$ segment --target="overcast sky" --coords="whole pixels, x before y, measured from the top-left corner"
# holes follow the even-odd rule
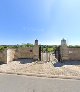
[[[68,44],[79,44],[80,46],[80,0],[0,0],[0,44],[13,44],[30,43],[34,43],[34,40],[37,39],[39,40],[39,44],[60,44],[60,40],[63,38],[65,38],[66,39]]]

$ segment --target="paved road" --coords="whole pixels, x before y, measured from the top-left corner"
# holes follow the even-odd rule
[[[69,80],[61,79],[53,79],[43,78],[35,77],[31,77],[27,76],[29,77],[23,76],[12,75],[8,75],[4,74],[6,75],[0,74],[0,92],[80,92],[80,80],[71,80],[67,79]]]

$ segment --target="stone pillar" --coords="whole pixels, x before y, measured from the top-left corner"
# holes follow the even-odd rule
[[[35,45],[38,45],[38,40],[36,38],[35,43]]]
[[[33,59],[36,60],[40,60],[41,56],[40,58],[39,56],[41,52],[39,52],[40,48],[39,50],[38,40],[36,38],[35,43],[35,44],[33,48]]]
[[[8,49],[7,52],[7,63],[12,62],[14,59],[15,53],[15,49]]]
[[[33,59],[35,60],[39,60],[39,46],[38,45],[34,45],[33,50]]]
[[[3,56],[4,54],[3,59],[4,63],[7,63],[7,49],[3,51]]]
[[[48,63],[48,46],[46,46],[46,60]]]
[[[69,60],[69,56],[68,55],[69,51],[67,46],[66,41],[64,38],[62,41],[61,39],[61,44],[60,51],[61,61],[65,61]]]

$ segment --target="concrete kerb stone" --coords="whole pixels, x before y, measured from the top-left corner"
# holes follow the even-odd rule
[[[2,72],[0,71],[1,74],[11,74],[22,75],[29,76],[42,77],[50,78],[54,78],[67,79],[71,79],[80,80],[80,77],[74,76],[68,76],[56,75],[50,75],[40,74],[28,73],[27,74],[19,73],[7,72]]]

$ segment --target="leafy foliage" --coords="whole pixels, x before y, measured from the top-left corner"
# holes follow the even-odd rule
[[[33,47],[35,45],[28,43],[27,44],[17,45],[19,44],[15,45],[1,45],[0,47],[0,51],[3,51],[8,48],[15,48],[13,49],[18,48],[21,47],[19,48],[28,47]]]
[[[0,51],[2,51],[6,49],[8,47],[6,46],[0,46]]]
[[[74,48],[80,48],[80,45],[76,45],[72,46],[74,45],[70,45],[67,47]]]
[[[41,45],[41,51],[44,52],[54,52],[57,47],[57,45]]]

